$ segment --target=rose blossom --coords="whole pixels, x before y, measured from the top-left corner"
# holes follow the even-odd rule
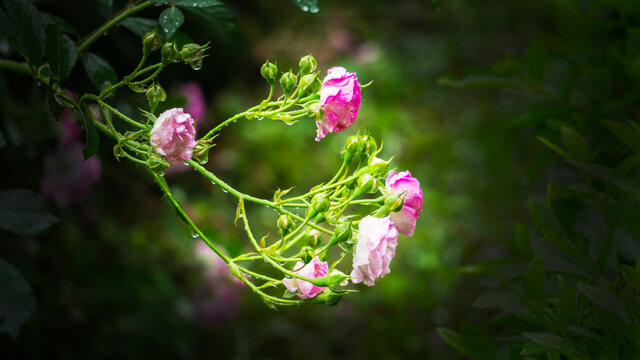
[[[350,73],[341,67],[334,67],[329,69],[327,75],[322,82],[320,105],[324,112],[321,120],[316,122],[317,128],[317,136],[315,140],[318,141],[324,137],[328,132],[339,132],[349,127],[355,120],[359,108],[361,104],[361,90],[355,73]]]
[[[182,108],[173,108],[166,111],[159,115],[151,132],[150,142],[157,153],[166,157],[167,161],[174,162],[179,159],[186,160],[190,160],[196,143],[194,139],[195,134],[194,121],[190,114],[184,112]]]
[[[405,171],[398,173],[392,171],[388,176],[386,180],[386,186],[389,191],[394,194],[404,194],[404,204],[401,210],[390,214],[391,219],[394,225],[400,234],[407,236],[413,235],[417,219],[422,212],[423,198],[423,194],[418,180],[412,177],[409,171]]]
[[[395,249],[397,245],[398,232],[394,227],[389,217],[379,218],[369,215],[360,220],[356,247],[353,259],[353,269],[351,273],[352,283],[358,283],[363,282],[369,286],[373,286],[375,279],[382,277],[390,272],[389,265],[395,254]]]
[[[283,283],[288,290],[292,292],[297,292],[298,297],[302,299],[312,298],[323,292],[327,288],[317,286],[307,281],[295,278],[290,279],[286,278],[283,279]],[[326,276],[328,273],[328,263],[322,261],[316,256],[306,265],[302,262],[297,262],[294,268],[300,270],[294,270],[298,275],[310,278],[316,278]]]

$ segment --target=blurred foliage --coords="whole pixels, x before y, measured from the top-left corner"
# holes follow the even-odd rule
[[[239,296],[237,309],[214,319],[194,317],[196,305],[209,285],[194,250],[195,241],[142,171],[113,158],[111,141],[103,138],[98,151],[103,164],[102,179],[83,203],[60,208],[49,206],[60,222],[40,235],[17,236],[0,229],[0,253],[31,285],[37,306],[15,339],[0,334],[0,354],[4,358],[114,357],[241,358],[414,358],[453,359],[462,357],[442,340],[469,357],[572,356],[622,355],[637,331],[637,226],[635,221],[638,136],[635,131],[638,73],[638,9],[635,1],[467,2],[460,0],[433,2],[414,0],[332,2],[328,1],[226,1],[231,10],[213,13],[183,11],[184,22],[173,36],[179,42],[212,43],[211,54],[197,74],[186,66],[172,66],[158,77],[171,98],[160,107],[182,106],[185,100],[178,89],[186,81],[196,80],[205,92],[209,108],[200,126],[207,129],[252,105],[269,91],[258,71],[266,58],[283,70],[296,67],[299,57],[312,52],[323,71],[337,64],[357,73],[361,83],[374,82],[365,90],[357,125],[384,139],[383,157],[395,155],[399,170],[409,169],[421,182],[425,197],[423,214],[412,239],[400,239],[391,274],[332,308],[311,306],[270,311],[254,296]],[[333,174],[340,164],[339,152],[351,129],[314,143],[315,125],[307,120],[290,127],[278,122],[241,120],[224,130],[206,167],[243,192],[270,199],[277,188],[305,189]],[[49,114],[45,90],[18,73],[0,73],[0,156],[4,177],[0,177],[0,189],[40,189],[44,156],[58,144],[58,125]],[[232,255],[248,247],[247,238],[233,224],[236,203],[217,188],[188,172],[167,175],[173,190],[202,229]],[[105,59],[115,74],[124,74],[135,68],[145,27],[154,26],[166,7],[151,7],[135,15],[135,19],[110,30],[91,47],[90,59]],[[127,1],[41,1],[33,2],[40,11],[55,14],[84,36],[100,25]],[[101,79],[89,78],[81,65],[73,67],[64,84],[78,93],[98,87],[112,75],[107,69]],[[119,110],[132,115],[147,101],[143,94],[119,93],[114,100]],[[255,208],[251,212],[259,233],[273,227],[277,217],[273,210]],[[488,286],[493,287],[476,302],[478,306],[503,308],[496,317],[469,306]],[[14,57],[7,43],[0,41],[1,57]],[[498,274],[481,280],[459,274]],[[57,39],[79,39],[72,30]],[[508,327],[493,344],[490,337]],[[319,13],[301,11],[318,5]]]

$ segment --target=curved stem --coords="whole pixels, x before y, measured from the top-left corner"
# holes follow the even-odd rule
[[[111,28],[129,16],[146,8],[151,6],[153,3],[150,1],[146,1],[140,4],[130,7],[128,6],[124,8],[111,19],[95,30],[90,34],[86,37],[80,41],[77,47],[77,52],[80,53],[84,51],[94,42],[99,38]]]
[[[148,129],[147,126],[136,121],[121,113],[116,109],[112,107],[98,97],[92,94],[86,94],[82,97],[89,99],[94,100],[114,114],[128,123],[141,129]]]

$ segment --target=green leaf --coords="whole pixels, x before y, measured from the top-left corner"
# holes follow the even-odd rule
[[[615,170],[610,168],[599,165],[573,161],[566,161],[571,165],[591,175],[599,180],[618,188],[635,201],[640,201],[640,187],[627,177],[616,173]]]
[[[82,57],[83,64],[86,72],[91,82],[97,90],[102,90],[110,84],[117,82],[117,77],[115,71],[108,62],[96,54],[90,53],[85,53]]]
[[[33,65],[40,65],[44,59],[45,31],[43,20],[36,8],[25,0],[3,0],[6,12],[0,13],[0,35],[4,37]]]
[[[176,7],[169,7],[161,13],[158,20],[159,24],[165,35],[167,40],[171,39],[176,30],[184,23],[184,17],[181,11]]]
[[[622,301],[614,295],[602,289],[583,283],[579,283],[578,286],[582,293],[594,303],[614,313],[623,320],[630,323],[629,317],[624,309]]]
[[[566,146],[572,159],[586,162],[591,161],[591,153],[588,144],[582,135],[574,130],[567,127],[562,127],[561,132],[562,139]]]
[[[214,6],[212,7],[195,9],[191,8],[184,8],[188,11],[203,18],[204,19],[212,23],[216,24],[220,26],[224,29],[228,31],[236,29],[235,17],[232,11],[226,6],[222,5],[223,6]]]
[[[52,25],[48,25],[46,29],[47,36],[46,51],[51,70],[54,76],[61,82],[69,76],[77,60],[77,50],[74,42],[66,35],[62,34],[56,26]]]
[[[625,279],[635,290],[636,291],[640,293],[640,272],[639,272],[634,268],[630,266],[625,265],[621,265],[620,268],[621,272]]]
[[[41,12],[40,14],[44,23],[48,25],[49,24],[55,25],[60,31],[69,34],[75,35],[76,37],[80,37],[79,32],[71,25],[67,22],[61,18],[51,14]]]
[[[221,1],[217,0],[175,0],[171,2],[176,5],[185,7],[204,8],[218,6],[222,6],[226,5]]]
[[[21,236],[30,236],[38,234],[58,222],[58,219],[49,212],[47,205],[43,198],[39,195],[30,190],[22,189],[12,189],[0,191],[0,228],[7,230]]]
[[[581,354],[575,346],[570,342],[558,336],[550,334],[542,333],[535,333],[525,332],[522,334],[530,340],[549,349],[556,350],[561,352],[567,356],[576,356],[586,358],[583,354]]]
[[[524,275],[523,280],[523,288],[526,295],[532,298],[538,299],[542,298],[544,294],[544,290],[545,276],[546,274],[544,265],[542,261],[539,257],[535,257],[529,264],[527,271]]]
[[[147,33],[153,30],[158,24],[156,20],[138,17],[130,17],[121,22],[121,25],[137,35],[141,37]]]
[[[509,289],[504,287],[497,287],[488,290],[477,299],[473,305],[480,308],[491,308],[498,307],[526,321],[539,325],[543,324],[531,310],[521,301],[520,296]]]
[[[449,345],[456,350],[465,355],[471,357],[472,351],[471,354],[467,348],[466,349],[465,343],[460,335],[454,331],[443,327],[437,327],[436,330],[442,339]]]
[[[318,4],[318,0],[293,0],[293,3],[299,7],[302,11],[313,13],[317,13],[319,10]]]
[[[0,259],[0,331],[13,337],[16,338],[21,327],[34,311],[36,306],[36,302],[30,285],[20,272],[8,262]]]
[[[537,137],[538,139],[539,140],[552,150],[561,156],[568,159],[571,158],[567,152],[563,149],[549,140],[546,139],[542,137]]]
[[[86,143],[83,152],[84,159],[87,159],[97,153],[99,145],[99,134],[97,129],[95,125],[92,120],[92,117],[84,111],[82,113],[82,118],[84,122],[86,135]]]
[[[624,124],[603,119],[599,121],[610,131],[632,150],[637,153],[640,153],[640,139],[636,133],[630,128]]]
[[[527,72],[530,78],[538,83],[542,81],[544,77],[546,68],[546,56],[544,50],[538,41],[530,46],[527,52],[525,59],[525,64]]]
[[[472,74],[460,79],[440,78],[438,81],[438,85],[452,88],[484,88],[503,89],[507,88],[514,89],[520,89],[524,86],[520,81],[488,74]]]

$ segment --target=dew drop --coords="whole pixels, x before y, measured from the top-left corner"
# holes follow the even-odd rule
[[[224,189],[221,190],[225,193],[228,193],[228,191]]]
[[[192,239],[193,237],[194,239],[199,237],[199,236],[196,232],[192,232],[191,235]]]
[[[261,116],[256,119],[259,121],[260,121],[264,119],[265,118]]]

